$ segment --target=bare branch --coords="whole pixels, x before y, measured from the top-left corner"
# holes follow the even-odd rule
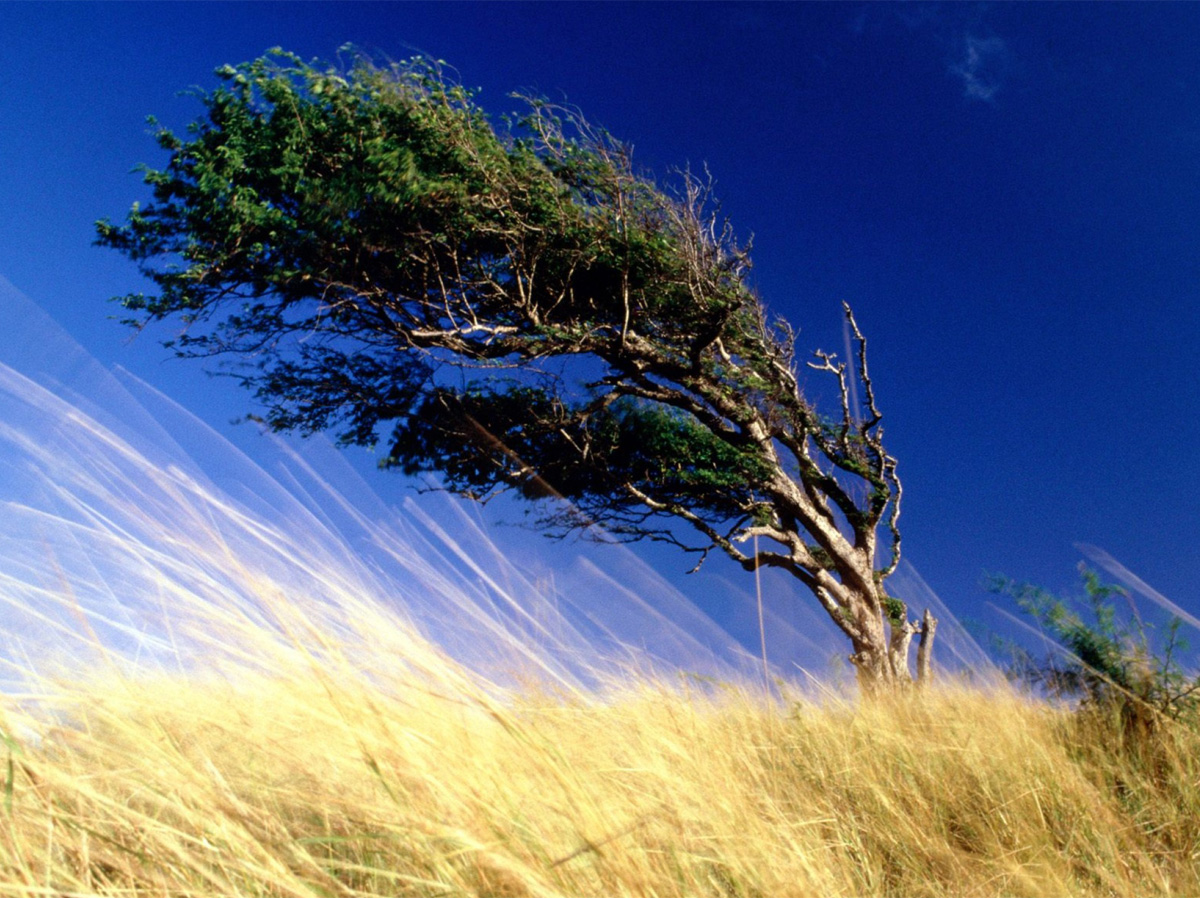
[[[846,317],[858,344],[858,375],[864,387],[864,394],[871,417],[862,424],[862,432],[864,436],[878,424],[882,417],[877,407],[872,383],[867,370],[867,342],[856,321],[849,303],[843,302],[843,307]]]

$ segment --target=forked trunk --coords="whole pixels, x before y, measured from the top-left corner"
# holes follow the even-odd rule
[[[906,608],[903,616],[885,626],[882,614],[871,615],[866,626],[862,627],[859,638],[853,640],[855,650],[849,659],[856,669],[858,684],[863,695],[871,697],[914,686],[924,687],[932,678],[931,651],[938,622],[926,608],[921,622],[908,620]],[[913,636],[920,634],[916,677],[910,671],[909,658]]]

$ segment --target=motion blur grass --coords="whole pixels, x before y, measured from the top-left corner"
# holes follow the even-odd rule
[[[1006,687],[966,689],[948,678],[932,691],[869,704],[744,678],[665,672],[695,669],[591,637],[581,618],[560,614],[557,594],[540,595],[503,554],[444,532],[434,544],[435,525],[392,530],[395,515],[371,517],[320,480],[290,475],[294,496],[247,462],[228,470],[240,501],[195,472],[160,431],[121,437],[80,408],[0,365],[0,456],[10,492],[0,502],[0,671],[0,896],[439,896],[1200,895],[1200,735],[1183,724],[1167,723],[1150,739],[1129,743],[1119,722],[1020,697]],[[638,616],[641,641],[657,649],[667,641],[668,614]],[[230,450],[209,439],[200,455],[230,463]],[[172,435],[204,436],[189,419],[178,419]],[[141,420],[126,403],[120,421]]]
[[[1200,893],[1196,854],[1200,849],[1200,737],[1184,727],[1172,727],[1152,745],[1125,745],[1117,724],[1019,698],[1010,692],[943,688],[921,698],[863,706],[837,700],[765,699],[747,686],[636,681],[569,693],[493,687],[444,657],[414,634],[396,632],[381,645],[408,641],[407,673],[364,677],[363,646],[325,646],[322,655],[280,651],[276,636],[264,639],[254,668],[225,667],[202,676],[96,673],[42,688],[37,704],[10,698],[4,720],[9,759],[0,842],[0,892],[7,895],[639,895],[1159,895]]]

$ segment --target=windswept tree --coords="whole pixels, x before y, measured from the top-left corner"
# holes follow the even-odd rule
[[[661,540],[704,558],[716,549],[748,571],[764,566],[786,570],[807,586],[850,642],[860,684],[871,693],[910,681],[909,645],[921,632],[917,680],[927,679],[935,622],[927,611],[919,624],[884,585],[900,561],[900,486],[894,458],[886,451],[862,334],[848,306],[844,311],[858,348],[846,361],[818,351],[808,365],[828,375],[841,403],[833,416],[820,413],[801,388],[792,328],[769,314],[747,280],[750,255],[714,212],[707,184],[684,172],[670,190],[634,170],[628,149],[573,111],[524,97],[522,117],[494,126],[468,91],[424,59],[382,68],[360,61],[347,71],[320,68],[276,50],[253,62],[218,70],[222,85],[201,97],[206,112],[182,137],[162,128],[156,135],[170,162],[144,172],[154,202],[131,210],[124,224],[100,221],[98,241],[135,259],[158,291],[119,297],[135,327],[170,318],[183,325],[167,345],[185,357],[227,357],[231,371],[252,389],[271,428],[304,433],[333,430],[344,444],[383,445],[385,465],[408,473],[437,472],[446,488],[480,501],[509,489],[537,505],[539,525],[558,535],[597,527],[620,540]]]

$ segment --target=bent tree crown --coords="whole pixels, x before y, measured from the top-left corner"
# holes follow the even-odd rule
[[[481,501],[508,488],[537,503],[545,529],[558,534],[599,525],[621,540],[659,539],[704,557],[718,549],[749,571],[763,565],[787,570],[807,586],[851,643],[860,682],[867,690],[910,680],[908,653],[913,634],[922,633],[917,679],[926,679],[936,620],[910,621],[906,605],[883,588],[900,559],[900,487],[895,460],[885,449],[863,336],[848,306],[844,310],[858,349],[849,361],[818,352],[810,366],[831,376],[841,394],[838,415],[822,416],[800,390],[792,329],[769,315],[747,281],[750,254],[712,213],[708,185],[685,173],[673,194],[634,171],[628,149],[569,110],[525,97],[526,115],[501,129],[492,125],[466,89],[445,79],[438,64],[417,60],[381,69],[362,62],[347,72],[319,69],[279,50],[252,62],[218,70],[223,85],[202,97],[206,114],[182,137],[161,128],[157,141],[170,155],[165,168],[144,170],[155,199],[120,225],[100,221],[98,242],[134,258],[158,292],[120,297],[134,326],[176,318],[184,327],[167,345],[187,357],[224,356],[262,404],[270,427],[307,433],[333,429],[344,444],[387,444],[385,463],[409,473],[439,471],[446,487]],[[866,412],[857,416],[850,395],[861,386]],[[879,530],[885,531],[887,561],[879,565]]]

